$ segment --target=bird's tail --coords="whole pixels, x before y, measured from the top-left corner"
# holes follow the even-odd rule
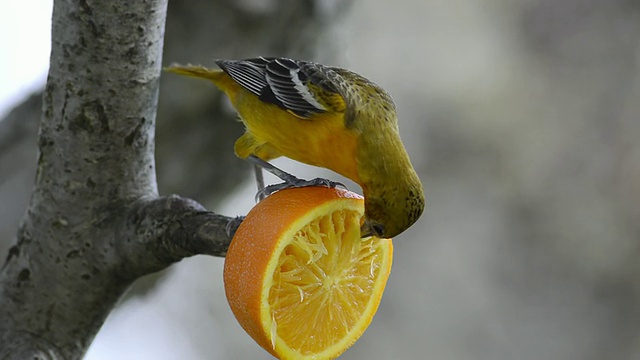
[[[197,65],[185,65],[173,64],[168,67],[164,68],[164,70],[170,72],[182,75],[200,78],[207,79],[215,83],[219,83],[220,79],[224,74],[222,70],[218,69],[212,69]]]

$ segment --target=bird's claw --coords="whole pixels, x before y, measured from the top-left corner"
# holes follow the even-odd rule
[[[296,178],[290,182],[285,182],[277,184],[273,184],[265,187],[259,190],[256,195],[256,201],[259,201],[272,194],[277,191],[290,188],[308,187],[315,186],[322,186],[330,188],[334,188],[339,187],[346,189],[348,188],[342,183],[333,181],[325,178],[316,178],[311,180],[307,180]]]
[[[226,233],[230,238],[234,238],[235,233],[242,222],[245,218],[245,216],[236,216],[236,217],[228,221],[228,222],[225,228]]]

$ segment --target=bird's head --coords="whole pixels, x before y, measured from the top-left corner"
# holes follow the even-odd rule
[[[423,211],[425,202],[422,187],[408,189],[403,189],[406,191],[389,191],[365,195],[365,218],[361,226],[361,237],[376,236],[382,238],[392,238],[402,233],[418,220]]]
[[[336,86],[347,104],[344,116],[346,128],[356,134],[357,139],[356,154],[356,177],[351,179],[355,181],[362,187],[365,200],[365,218],[361,225],[361,237],[375,236],[383,238],[390,238],[399,235],[417,221],[423,211],[425,202],[422,185],[405,149],[400,136],[396,107],[390,95],[378,85],[359,75],[343,69],[331,68],[339,77],[340,81],[336,82]]]

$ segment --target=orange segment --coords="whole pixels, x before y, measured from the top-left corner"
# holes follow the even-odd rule
[[[224,274],[226,296],[233,312],[241,325],[258,344],[280,359],[332,359],[341,354],[359,338],[370,323],[377,309],[391,269],[392,255],[392,243],[390,239],[360,238],[360,225],[364,210],[363,199],[358,195],[344,190],[319,187],[285,189],[268,197],[251,210],[236,233],[226,256]]]

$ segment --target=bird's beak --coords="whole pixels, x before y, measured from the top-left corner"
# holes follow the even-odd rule
[[[361,238],[365,238],[367,237],[374,236],[381,237],[382,235],[382,231],[383,227],[382,226],[372,222],[368,219],[365,219],[361,226]]]
[[[373,234],[371,227],[369,223],[365,221],[362,225],[361,228],[361,238],[364,238],[372,236]]]

